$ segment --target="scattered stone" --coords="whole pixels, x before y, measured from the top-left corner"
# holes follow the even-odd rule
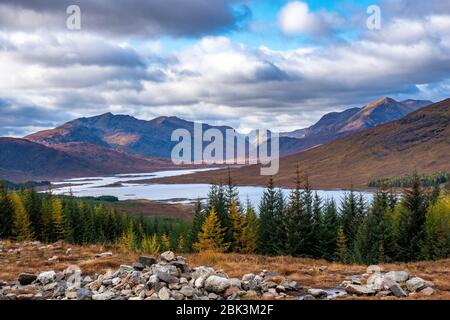
[[[165,287],[163,287],[159,290],[158,295],[159,299],[164,300],[169,300],[170,298],[170,290]]]
[[[134,271],[134,270],[133,266],[125,265],[120,265],[119,270],[119,272],[128,273],[130,273]]]
[[[68,248],[65,253],[66,256],[71,256],[72,252],[72,248]]]
[[[430,287],[428,287],[424,289],[420,292],[427,296],[430,296],[434,294],[435,292],[436,291],[432,288]]]
[[[399,283],[407,281],[409,277],[409,274],[405,271],[391,271],[385,274],[386,279],[387,278],[389,278]]]
[[[17,300],[32,300],[34,297],[34,295],[32,294],[20,294],[16,296]]]
[[[320,272],[323,272],[327,270],[329,268],[326,266],[320,266],[319,269]]]
[[[380,273],[373,273],[367,280],[367,286],[373,289],[374,290],[378,291],[382,290],[383,286],[384,276]]]
[[[314,297],[316,298],[320,298],[326,296],[327,296],[327,292],[325,290],[319,289],[308,289],[308,293]]]
[[[140,263],[135,263],[131,266],[136,270],[139,271],[143,271],[145,267],[144,264]]]
[[[139,259],[139,263],[143,264],[144,266],[151,267],[153,265],[157,263],[157,261],[154,257],[144,256],[140,256]]]
[[[162,252],[161,257],[164,261],[169,262],[176,260],[175,254],[171,251],[167,251],[163,253]]]
[[[56,273],[53,271],[46,271],[48,272],[43,272],[38,275],[37,280],[39,282],[44,285],[45,285],[54,281],[55,279]]]
[[[257,275],[251,274],[246,274],[242,277],[242,281],[252,281],[256,276]]]
[[[386,291],[380,291],[375,295],[378,297],[384,297],[388,296],[392,294],[392,292],[390,291],[384,290]]]
[[[358,285],[354,284],[350,284],[345,288],[347,293],[351,294],[362,295],[373,295],[377,292],[376,291],[366,286]]]
[[[58,256],[54,255],[56,256],[53,256],[47,260],[50,262],[52,262],[58,260]]]
[[[108,290],[102,293],[93,295],[92,298],[92,300],[102,300],[100,301],[110,300],[114,298],[115,296],[114,292]]]
[[[383,281],[383,286],[386,290],[390,290],[396,297],[405,297],[409,295],[402,289],[402,288],[399,284],[390,277],[387,277],[387,275]]]
[[[194,294],[194,289],[190,286],[183,286],[180,291],[180,293],[181,293],[185,296],[189,298],[191,298]]]
[[[302,300],[308,301],[309,300],[316,300],[316,298],[314,296],[310,295],[306,295],[302,297]]]
[[[19,276],[18,280],[20,284],[24,286],[33,283],[37,278],[37,276],[33,274],[27,273],[21,273]]]
[[[157,278],[169,284],[179,283],[177,282],[179,282],[178,278],[171,275],[167,272],[157,270],[156,272]]]
[[[406,283],[407,288],[410,292],[414,292],[419,291],[427,287],[432,287],[435,285],[434,284],[421,278],[417,277],[414,277],[406,281]]]
[[[92,292],[90,290],[83,288],[81,288],[76,291],[77,295],[77,299],[80,300],[91,300],[93,296]]]
[[[221,293],[228,289],[231,285],[230,280],[226,278],[221,277],[214,275],[210,275],[205,281],[205,288],[208,292]]]

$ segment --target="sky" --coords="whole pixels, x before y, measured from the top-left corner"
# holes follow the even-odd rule
[[[450,1],[434,0],[421,1],[405,0],[314,0],[308,1],[260,0],[118,0],[113,2],[101,0],[0,0],[0,136],[22,136],[40,130],[51,128],[76,118],[92,116],[107,112],[130,115],[149,120],[158,116],[176,116],[189,120],[230,125],[244,132],[258,128],[287,131],[310,126],[326,113],[363,105],[387,95],[398,100],[413,98],[437,101],[450,97]],[[74,15],[66,10],[71,4],[80,7],[80,28],[70,28]],[[366,23],[376,21],[370,8],[374,6],[380,9],[379,25]]]

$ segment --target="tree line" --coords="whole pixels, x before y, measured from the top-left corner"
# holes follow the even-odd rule
[[[393,188],[410,188],[413,184],[414,179],[414,175],[408,175],[408,176],[393,178],[385,178],[374,180],[369,182],[368,186],[372,188],[386,188],[384,187]],[[439,172],[441,173],[424,174],[420,174],[419,177],[422,186],[426,187],[430,187],[447,184],[447,189],[450,182],[450,172]]]
[[[346,193],[339,206],[333,199],[322,199],[312,189],[307,177],[301,179],[298,171],[296,177],[296,186],[286,199],[280,189],[275,188],[273,180],[270,180],[260,202],[258,216],[249,202],[243,207],[240,202],[236,187],[229,180],[228,184],[212,186],[205,209],[196,211],[192,232],[194,250],[213,250],[225,252],[256,253],[268,255],[287,255],[301,257],[319,258],[347,263],[363,263],[367,264],[383,262],[429,260],[448,258],[450,251],[450,197],[447,191],[436,187],[430,190],[422,187],[419,175],[413,175],[411,188],[405,189],[400,196],[390,190],[383,188],[378,190],[369,204],[363,196],[352,191]]]
[[[8,190],[0,184],[0,237],[23,241],[38,240],[46,243],[62,240],[75,244],[87,244],[98,243],[115,245],[122,249],[154,254],[170,249],[181,253],[212,250],[222,252],[232,252],[248,254],[285,255],[323,259],[348,263],[373,263],[397,261],[435,260],[450,257],[450,198],[448,191],[435,187],[431,189],[422,187],[419,175],[413,175],[412,187],[404,190],[400,196],[391,190],[380,188],[369,203],[361,194],[351,191],[347,192],[339,205],[332,199],[322,199],[313,190],[306,176],[302,178],[297,171],[295,187],[286,198],[282,191],[276,188],[272,178],[268,183],[258,208],[259,214],[249,201],[241,203],[237,189],[229,177],[227,184],[212,185],[205,204],[197,200],[193,221],[182,221],[171,218],[151,217],[130,217],[116,211],[113,206],[99,201],[91,201],[70,196],[56,196],[49,193],[38,193],[34,189]]]

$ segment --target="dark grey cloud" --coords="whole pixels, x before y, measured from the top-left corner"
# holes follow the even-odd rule
[[[79,5],[82,13],[82,31],[109,34],[116,36],[142,37],[168,35],[175,36],[193,36],[235,28],[250,15],[250,10],[246,5],[237,0],[114,0],[116,1],[95,0],[0,0],[0,28],[22,30],[49,29],[65,29],[67,19],[66,8],[70,5]]]

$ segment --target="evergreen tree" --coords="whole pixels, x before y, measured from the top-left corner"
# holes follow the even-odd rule
[[[42,209],[41,206],[42,202],[41,197],[34,188],[22,192],[24,193],[23,197],[26,210],[29,216],[32,228],[34,234],[37,235],[41,234],[40,226],[41,224],[41,213]]]
[[[251,254],[256,253],[258,249],[259,235],[259,220],[256,214],[254,209],[250,203],[250,201],[247,201],[245,218],[244,219],[244,227],[242,233],[242,237],[243,243],[242,252],[244,253]]]
[[[399,259],[403,261],[418,261],[421,257],[420,245],[424,238],[424,228],[426,216],[427,200],[425,195],[421,187],[420,178],[416,172],[413,176],[412,188],[404,190],[402,200],[402,205],[404,209],[399,226],[398,237],[397,242],[400,250],[399,253]]]
[[[320,244],[321,244],[321,227],[322,205],[322,201],[315,191],[313,202],[312,237],[311,253],[312,257],[316,258],[320,258],[322,255]]]
[[[305,218],[306,214],[302,197],[300,173],[298,168],[297,168],[295,185],[297,186],[290,193],[286,210],[285,217],[283,222],[286,234],[286,240],[284,248],[284,252],[289,255],[294,256],[305,254],[308,244],[306,243],[310,236],[310,231],[305,229],[309,227],[311,220],[305,226]],[[308,231],[308,234],[304,231]]]
[[[210,250],[212,251],[223,252],[228,250],[229,244],[225,242],[225,229],[222,227],[218,215],[213,208],[206,218],[201,231],[198,238],[198,242],[193,245],[195,249],[201,252]]]
[[[0,184],[0,238],[8,238],[12,236],[12,227],[14,212],[13,204],[12,203],[5,188],[1,182]]]
[[[359,227],[357,202],[355,194],[353,190],[349,191],[351,192],[345,194],[344,198],[341,205],[340,217],[342,226],[346,241],[346,246],[348,250],[348,258],[350,259],[352,255],[352,249],[354,248],[354,244]]]
[[[323,210],[322,222],[320,227],[321,233],[320,239],[321,257],[329,261],[333,260],[335,256],[337,239],[339,224],[337,209],[334,200],[326,200]]]
[[[184,236],[181,232],[178,238],[177,245],[177,252],[181,253],[185,252],[185,243]]]
[[[264,193],[260,206],[260,251],[265,254],[272,255],[276,255],[282,253],[285,246],[286,235],[283,226],[283,211],[284,201],[282,193],[280,190],[275,190],[273,180],[271,177]]]
[[[199,198],[196,203],[195,208],[194,216],[191,230],[190,235],[189,244],[189,248],[192,249],[192,245],[197,242],[198,242],[198,235],[200,232],[205,219],[205,216],[202,210],[202,206]]]
[[[225,231],[225,241],[230,243],[232,235],[227,202],[227,198],[224,186],[221,184],[217,185],[212,185],[210,191],[208,195],[208,199],[206,207],[206,212],[210,213],[213,208],[218,216],[218,217],[222,227]]]
[[[10,196],[14,211],[12,225],[12,234],[16,241],[29,241],[33,239],[33,233],[31,227],[31,223],[29,219],[28,213],[26,211],[25,207],[21,198],[17,192],[12,192]]]

